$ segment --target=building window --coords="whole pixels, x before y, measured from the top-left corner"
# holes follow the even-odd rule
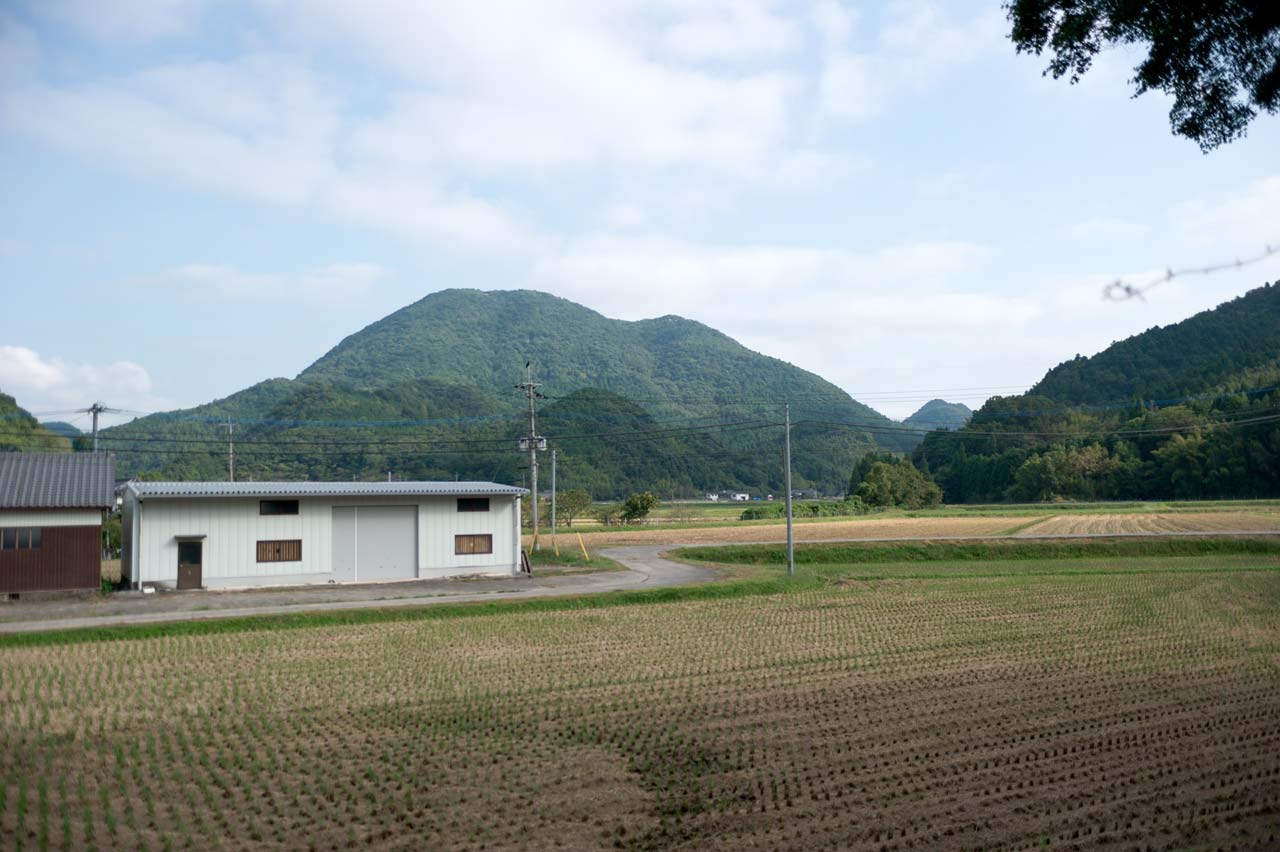
[[[301,540],[277,540],[273,541],[257,541],[257,562],[292,562],[301,560]]]
[[[458,498],[457,503],[457,510],[460,512],[488,512],[490,509],[490,502],[488,497],[472,497],[470,498]]]
[[[260,503],[260,515],[299,515],[299,500],[262,500]]]
[[[492,554],[492,534],[471,534],[469,535],[455,535],[455,555]]]
[[[42,528],[16,527],[11,527],[0,530],[0,550],[19,550],[40,549],[42,545]]]

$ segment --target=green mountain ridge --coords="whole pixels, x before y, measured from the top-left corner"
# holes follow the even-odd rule
[[[797,483],[831,493],[843,491],[853,459],[874,448],[909,450],[918,439],[894,430],[897,424],[815,375],[783,361],[756,353],[701,323],[673,316],[631,322],[611,319],[565,299],[532,291],[447,290],[432,294],[351,335],[293,379],[271,379],[204,406],[142,418],[104,433],[125,474],[195,479],[227,476],[228,418],[234,422],[238,476],[260,478],[405,478],[481,478],[520,482],[524,457],[514,451],[517,437],[528,433],[526,400],[513,386],[524,379],[524,363],[532,358],[541,394],[539,431],[560,449],[568,487],[588,487],[597,498],[618,497],[634,489],[657,489],[665,496],[690,496],[723,488],[777,491],[781,486],[781,403],[790,400],[797,441],[793,460]],[[806,419],[853,425],[819,427]]]
[[[0,392],[0,451],[41,452],[68,452],[72,450],[71,442],[67,437],[57,434],[38,422],[36,418],[18,405],[14,397]]]
[[[1269,284],[1175,324],[1149,329],[1087,358],[1077,357],[1054,368],[1024,395],[989,399],[963,429],[950,433],[930,433],[913,453],[915,464],[936,477],[948,502],[968,502],[1113,499],[1280,497],[1280,286]]]
[[[961,403],[951,403],[941,399],[932,399],[914,413],[903,420],[903,424],[914,428],[930,430],[941,429],[953,430],[962,427],[972,415],[973,411],[968,406]]]

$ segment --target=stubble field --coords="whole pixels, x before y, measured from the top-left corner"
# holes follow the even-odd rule
[[[1272,507],[1247,510],[1091,513],[1087,514],[1039,512],[1031,515],[981,514],[902,516],[878,517],[872,516],[826,521],[805,521],[794,525],[795,541],[972,537],[1145,534],[1177,533],[1280,532],[1280,510]],[[571,533],[581,531],[588,547],[649,544],[767,543],[785,540],[785,525],[781,522],[761,522],[651,529],[641,526],[592,530],[571,530],[565,537],[565,546],[577,546]],[[549,540],[544,532],[543,545]]]
[[[544,609],[527,605],[503,614],[0,648],[0,834],[13,848],[246,849],[917,849],[1274,849],[1280,842],[1280,556],[1239,555],[1082,560],[1038,563],[1040,575],[1010,576],[1007,563],[963,562],[966,577],[852,579],[836,565],[813,569],[792,587],[763,594],[710,585],[670,603]]]

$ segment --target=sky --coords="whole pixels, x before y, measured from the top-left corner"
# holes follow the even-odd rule
[[[1135,301],[1103,301],[1103,286],[1257,254],[1280,241],[1280,117],[1261,116],[1244,139],[1208,153],[1170,132],[1164,95],[1132,96],[1133,52],[1107,51],[1077,86],[1041,75],[1046,60],[1014,52],[1000,2],[769,2],[765,0],[470,2],[303,0],[11,0],[0,7],[0,389],[39,414],[101,403],[141,413],[201,404],[274,376],[293,376],[349,334],[432,292],[451,287],[546,290],[621,320],[678,314],[709,324],[752,348],[818,373],[884,413],[902,418],[932,396],[977,405],[990,395],[1022,392],[1059,362],[1209,308],[1280,276],[1280,256],[1238,271],[1176,278]]]

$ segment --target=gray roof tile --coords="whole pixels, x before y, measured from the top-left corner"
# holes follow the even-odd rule
[[[107,453],[60,453],[0,452],[0,508],[18,509],[73,508],[109,508],[114,506],[114,457]]]
[[[526,489],[490,482],[340,482],[174,482],[132,481],[126,487],[140,499],[246,497],[333,497],[356,496],[515,496],[527,493]]]

